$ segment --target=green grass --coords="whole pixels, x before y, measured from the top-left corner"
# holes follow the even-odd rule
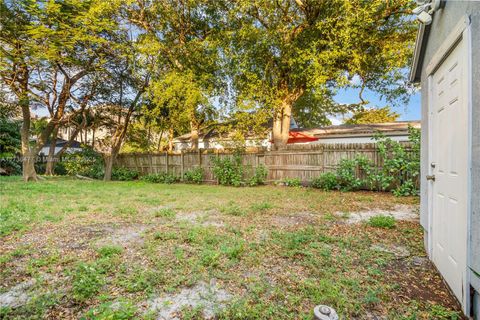
[[[104,276],[97,265],[93,263],[80,263],[75,269],[72,274],[72,298],[79,302],[83,302],[86,300],[91,298],[99,292],[105,281]]]
[[[263,212],[268,211],[268,210],[273,208],[274,207],[270,202],[264,201],[266,202],[253,203],[250,207],[251,211],[256,212]]]
[[[396,223],[395,217],[380,215],[376,216],[370,217],[368,221],[367,220],[368,225],[372,226],[373,227],[391,229],[395,227]]]
[[[114,304],[111,302],[107,302],[103,303],[98,306],[91,309],[82,317],[82,320],[105,320],[109,319],[116,320],[124,320],[133,319],[137,310],[135,306],[129,302],[123,302]]]
[[[398,198],[386,193],[358,192],[346,193],[270,186],[239,188],[207,185],[153,184],[140,181],[120,182],[83,181],[65,178],[49,178],[37,183],[23,183],[19,177],[0,177],[0,275],[4,289],[13,286],[21,279],[47,276],[45,280],[29,290],[34,299],[26,305],[15,309],[0,308],[0,317],[9,319],[42,318],[67,312],[89,319],[108,319],[155,318],[136,307],[145,305],[150,298],[177,293],[202,281],[208,283],[213,279],[234,297],[217,315],[219,319],[311,319],[312,308],[319,303],[332,305],[344,318],[360,317],[367,312],[380,312],[389,319],[451,319],[457,314],[445,288],[432,269],[421,271],[438,286],[440,298],[431,303],[402,291],[403,284],[415,282],[417,287],[426,291],[432,289],[407,271],[393,277],[397,260],[391,255],[380,255],[370,247],[376,243],[402,244],[416,255],[424,254],[421,226],[412,222],[393,221],[394,228],[389,229],[390,222],[372,220],[365,224],[347,225],[333,213],[341,212],[345,214],[367,208],[389,209],[395,204],[418,204],[417,198]],[[182,319],[197,319],[201,313],[200,309],[186,307],[179,311]],[[295,220],[295,213],[314,212],[310,220],[301,215]],[[409,298],[399,305],[398,296]],[[197,219],[185,218],[195,214],[202,217]]]
[[[100,257],[104,258],[108,258],[113,256],[121,254],[123,252],[123,248],[119,246],[111,245],[106,245],[108,246],[103,246],[97,249],[97,251]]]
[[[222,212],[228,215],[237,216],[242,216],[246,214],[246,211],[236,203],[232,201],[231,201],[226,205],[221,207],[220,210]]]
[[[157,210],[154,215],[158,218],[158,217],[169,218],[174,218],[176,214],[174,210],[170,208],[164,208]]]

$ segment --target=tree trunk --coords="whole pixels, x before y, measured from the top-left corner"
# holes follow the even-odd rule
[[[281,145],[283,148],[287,145],[289,137],[290,125],[291,121],[292,105],[289,103],[284,103],[283,106],[283,110],[282,129],[280,137]]]
[[[92,149],[94,149],[95,145],[95,135],[96,129],[94,126],[92,129],[92,145],[91,143]]]
[[[145,90],[148,84],[149,78],[148,76],[145,80],[144,86],[138,91],[135,97],[129,106],[123,125],[121,123],[121,116],[118,121],[119,126],[113,136],[111,149],[110,154],[105,155],[104,159],[105,161],[105,168],[104,181],[111,181],[112,170],[114,161],[115,161],[128,130],[128,126],[132,115],[136,106]]]
[[[192,122],[191,127],[191,149],[194,151],[198,150],[199,138],[199,131],[197,126],[195,126]]]
[[[31,180],[36,181],[38,180],[34,164],[35,164],[36,154],[36,153],[30,150],[28,152],[23,154],[22,165],[22,171],[23,179],[26,183],[27,182]]]
[[[107,156],[106,154],[104,158],[105,164],[104,181],[111,181],[112,172],[113,164],[113,158],[112,154],[108,154]]]
[[[277,111],[274,115],[272,133],[273,149],[275,150],[279,148],[280,148],[281,143],[280,136],[281,138],[282,122],[282,115],[283,115],[281,111]]]
[[[161,143],[164,131],[165,130],[161,130],[160,135],[158,140],[157,151],[161,151]]]
[[[110,149],[110,153],[104,156],[105,166],[104,181],[111,181],[113,165],[117,157],[120,150],[122,140],[118,139],[114,139],[114,143]]]
[[[147,134],[147,150],[150,151],[151,139],[151,127],[152,126],[148,125]]]
[[[274,149],[279,150],[285,148],[288,142],[289,136],[292,107],[292,104],[286,101],[285,100],[282,104],[280,109],[275,113],[273,123],[272,134],[272,138],[274,145]]]
[[[57,137],[59,129],[57,125],[52,133],[50,146],[49,149],[49,153],[47,157],[47,162],[45,171],[45,175],[50,176],[54,175],[54,168],[56,160],[55,152]]]
[[[169,129],[168,142],[168,151],[171,152],[173,151],[173,146],[174,132],[173,128],[171,128]]]
[[[21,137],[22,165],[22,170],[23,180],[26,182],[32,180],[36,181],[38,180],[34,165],[36,156],[36,152],[31,149],[29,140],[30,134],[31,117],[30,110],[30,102],[27,94],[28,88],[28,71],[24,65],[20,73],[23,75],[22,80],[21,87],[23,95],[19,97],[19,104],[21,108],[23,121],[22,120]]]

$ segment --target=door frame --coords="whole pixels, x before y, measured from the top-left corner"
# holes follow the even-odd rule
[[[432,147],[434,142],[433,135],[434,131],[433,126],[434,121],[432,101],[433,103],[433,75],[442,63],[451,52],[461,41],[465,41],[466,66],[467,88],[467,121],[468,125],[467,144],[467,186],[466,207],[467,211],[466,242],[466,264],[465,277],[463,285],[465,290],[464,301],[460,301],[464,314],[469,315],[471,306],[470,287],[470,277],[469,268],[471,256],[471,245],[469,240],[471,231],[471,183],[472,153],[472,97],[473,99],[472,80],[473,75],[472,66],[472,35],[469,15],[465,15],[459,21],[432,57],[426,67],[426,73],[428,90],[427,103],[428,110],[427,114],[428,132],[427,169],[428,175],[433,175],[433,169],[431,165],[434,156]],[[433,196],[434,182],[429,180],[427,183],[427,210],[428,214],[427,249],[428,256],[432,259],[433,249],[433,234],[432,229],[433,223]]]

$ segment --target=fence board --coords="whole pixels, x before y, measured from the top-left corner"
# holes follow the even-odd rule
[[[246,153],[241,155],[245,171],[246,178],[250,177],[258,166],[263,165],[268,169],[267,181],[271,182],[281,180],[285,178],[299,178],[302,182],[306,183],[316,177],[321,173],[335,171],[342,159],[352,159],[359,155],[363,155],[372,161],[377,167],[381,167],[383,162],[374,143],[342,143],[340,144],[330,144],[300,145],[288,146],[287,150],[275,151],[260,151],[253,153]],[[213,166],[212,157],[221,158],[230,157],[232,153],[227,151],[198,150],[200,151],[187,151],[176,153],[139,154],[120,154],[117,159],[116,166],[136,170],[142,175],[154,173],[167,172],[182,178],[185,172],[199,167],[203,168],[205,182],[216,182],[212,170]]]

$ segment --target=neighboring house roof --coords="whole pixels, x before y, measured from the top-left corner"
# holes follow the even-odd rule
[[[403,135],[403,136],[408,135],[408,129],[410,126],[414,128],[420,128],[420,121],[398,121],[393,122],[370,124],[344,124],[308,129],[299,128],[290,130],[290,137],[287,143],[303,143],[316,141],[323,138],[346,137],[352,137],[371,136],[379,132],[388,136]],[[219,138],[228,139],[228,134],[220,135],[218,133],[215,129],[212,129],[203,134],[198,135],[200,139]],[[191,136],[190,134],[186,134],[173,139],[177,142],[189,142]],[[253,136],[249,138],[255,138]]]
[[[320,138],[339,136],[370,136],[378,132],[380,132],[386,135],[407,135],[409,126],[416,128],[420,128],[420,121],[397,121],[395,122],[369,124],[345,124],[309,129],[303,129],[291,130],[294,131],[300,131],[305,134],[315,137]]]
[[[62,148],[64,145],[68,143],[68,140],[60,139],[62,138],[57,138],[56,143],[56,148]],[[69,147],[70,148],[81,148],[81,143],[75,140],[73,140]],[[50,141],[47,141],[43,147],[49,147],[50,145]]]
[[[286,144],[303,143],[311,142],[319,140],[319,138],[314,137],[307,134],[301,131],[294,130],[290,130],[292,131],[289,131],[289,138]]]

